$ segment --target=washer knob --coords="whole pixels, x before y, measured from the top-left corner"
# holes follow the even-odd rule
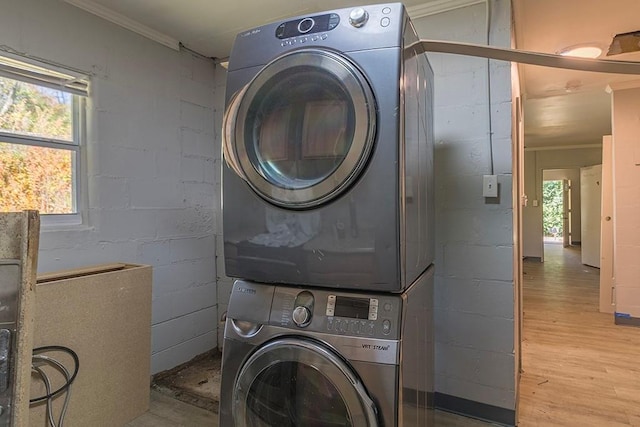
[[[354,8],[350,13],[349,17],[349,21],[351,25],[357,28],[362,27],[368,20],[369,16],[365,9],[361,8]]]
[[[297,326],[302,327],[307,326],[310,322],[311,318],[311,314],[308,308],[304,306],[297,306],[292,313],[292,317],[293,321]]]

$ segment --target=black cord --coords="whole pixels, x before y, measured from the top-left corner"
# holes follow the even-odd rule
[[[66,383],[58,389],[53,392],[47,394],[47,395],[31,399],[30,400],[31,404],[45,401],[52,398],[60,393],[68,390],[75,379],[78,373],[79,369],[79,359],[76,353],[68,347],[60,346],[52,345],[54,346],[45,346],[32,349],[34,354],[52,351],[60,351],[69,354],[73,358],[74,364],[74,372]]]

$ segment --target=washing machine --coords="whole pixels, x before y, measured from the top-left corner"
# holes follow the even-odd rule
[[[433,278],[431,266],[402,294],[361,292],[262,284],[246,281],[236,281],[232,290],[224,333],[220,408],[220,427],[241,426],[352,426],[356,427],[433,426],[433,317],[432,312]]]
[[[393,3],[338,10],[287,19],[238,34],[229,59],[223,132],[223,228],[226,275],[262,282],[393,292],[405,290],[432,263],[434,255],[432,72],[425,55],[406,47],[418,39],[402,3]]]

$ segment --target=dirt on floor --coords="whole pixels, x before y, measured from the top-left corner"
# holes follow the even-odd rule
[[[160,372],[152,377],[152,387],[162,393],[173,397],[179,400],[213,412],[218,412],[220,399],[221,359],[221,353],[215,349],[197,356],[188,362],[166,371]]]

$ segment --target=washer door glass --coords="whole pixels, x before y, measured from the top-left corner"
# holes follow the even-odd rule
[[[339,426],[344,427],[377,426],[375,407],[360,381],[343,361],[329,350],[314,342],[301,339],[286,338],[274,341],[264,346],[251,356],[239,374],[234,392],[234,419],[237,426],[276,427],[311,426]]]
[[[286,54],[266,66],[231,102],[225,117],[225,158],[235,163],[233,167],[260,196],[277,205],[292,208],[306,208],[320,204],[336,196],[355,180],[366,163],[373,145],[375,130],[375,103],[372,92],[362,73],[347,59],[332,52],[314,49],[305,49]]]

